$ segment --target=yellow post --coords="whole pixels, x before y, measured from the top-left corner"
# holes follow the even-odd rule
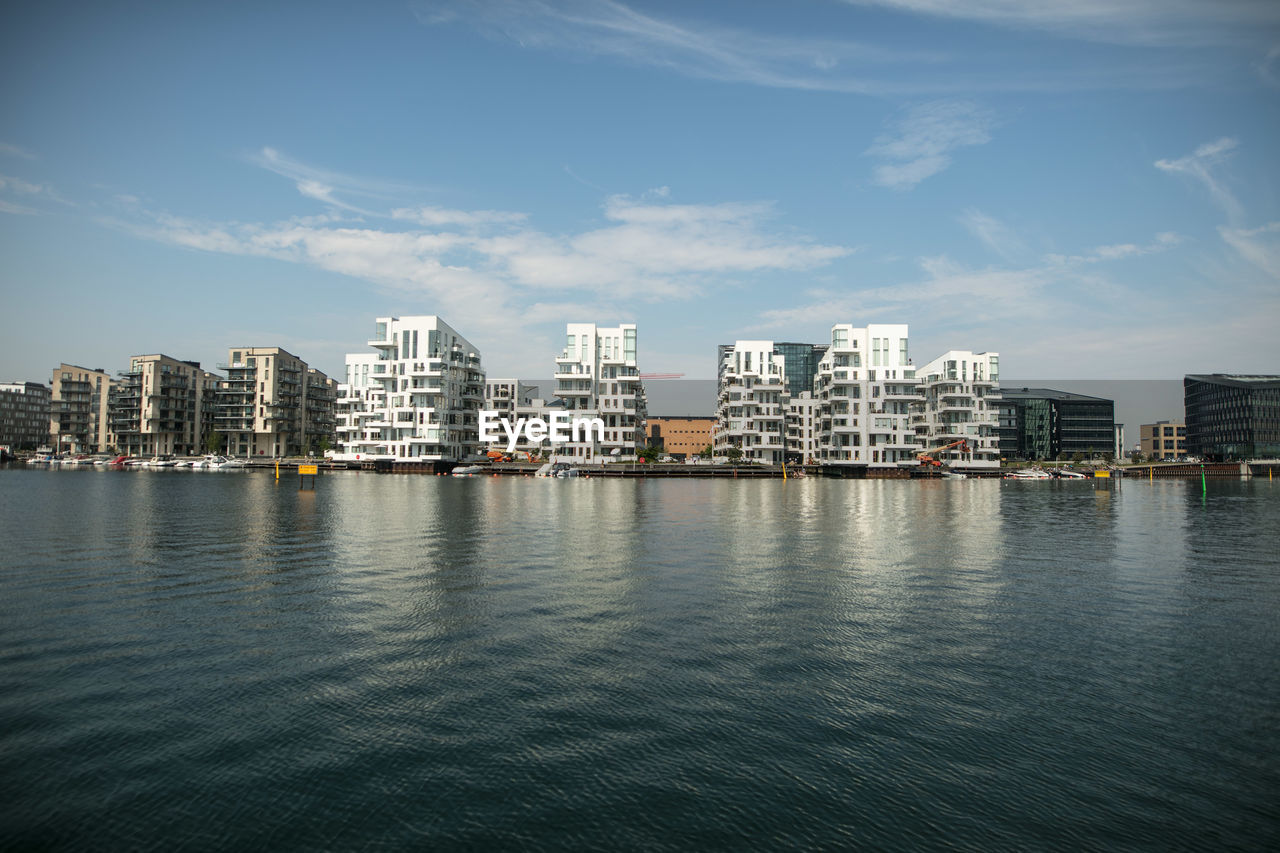
[[[279,481],[279,462],[278,457],[275,462],[275,480]]]
[[[1152,466],[1150,467],[1149,468],[1149,480],[1150,482],[1153,478],[1153,466]]]
[[[786,482],[787,476],[785,461],[785,456],[782,462],[782,479]]]

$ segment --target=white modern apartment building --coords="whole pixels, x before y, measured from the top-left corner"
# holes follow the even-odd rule
[[[586,323],[568,323],[566,329],[566,347],[555,359],[556,398],[563,406],[561,417],[567,419],[601,419],[604,424],[604,439],[600,439],[597,432],[584,430],[578,436],[580,440],[558,445],[552,450],[555,456],[566,461],[593,462],[634,459],[638,448],[645,447],[646,399],[637,364],[637,328],[635,324],[622,324],[616,327],[603,327]]]
[[[321,441],[332,437],[335,382],[281,347],[237,347],[228,349],[228,362],[218,365],[228,376],[219,384],[214,428],[225,436],[225,452],[240,457],[278,457],[298,455],[318,449]]]
[[[967,449],[954,448],[937,453],[934,457],[946,464],[962,468],[981,469],[998,469],[1000,464],[999,437],[999,357],[997,353],[952,350],[916,369],[916,382],[922,398],[912,416],[912,422],[917,441],[923,449],[939,448],[963,440]]]
[[[820,402],[822,415],[818,430],[821,464],[866,466],[870,468],[915,465],[919,448],[911,420],[912,408],[923,399],[916,386],[915,369],[909,356],[907,324],[875,324],[860,328],[849,324],[837,324],[832,327],[830,346],[820,361],[815,382],[815,395]]]
[[[333,458],[340,461],[364,461],[457,462],[479,450],[477,417],[484,395],[484,374],[478,349],[436,315],[376,318],[374,337],[367,342],[374,352],[350,354],[346,357],[346,382],[338,385],[335,406],[339,447]]]
[[[518,408],[531,406],[534,399],[539,392],[539,386],[530,384],[517,379],[499,378],[489,378],[485,380],[484,397],[484,410],[497,412],[499,417],[515,417]]]
[[[804,464],[816,464],[820,458],[820,445],[818,428],[822,418],[822,403],[809,391],[804,391],[790,397],[785,404],[786,449],[788,457]]]
[[[774,341],[765,340],[738,340],[733,345],[719,347],[721,359],[718,369],[718,392],[714,449],[715,456],[730,455],[730,448],[740,449],[743,460],[771,464],[781,464],[786,448],[785,416],[789,392],[787,385],[785,356],[775,353]]]

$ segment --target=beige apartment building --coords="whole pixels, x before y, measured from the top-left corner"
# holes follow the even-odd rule
[[[122,373],[110,406],[109,421],[117,449],[132,456],[195,455],[202,453],[212,428],[217,385],[221,377],[201,369],[198,362],[180,360],[161,354],[132,356],[128,370]]]
[[[1186,427],[1184,422],[1160,421],[1154,424],[1144,424],[1140,426],[1140,445],[1142,454],[1148,457],[1178,459],[1185,457],[1188,453],[1185,447]]]
[[[105,371],[63,363],[53,370],[51,388],[49,419],[50,442],[54,450],[61,453],[86,453],[105,452],[115,444],[110,428],[109,403],[115,381]]]
[[[218,365],[228,375],[218,383],[214,429],[225,437],[224,452],[237,457],[278,457],[303,455],[309,452],[320,452],[334,437],[334,403],[336,383],[320,371],[310,367],[300,358],[279,347],[240,347],[228,349],[228,362]]]

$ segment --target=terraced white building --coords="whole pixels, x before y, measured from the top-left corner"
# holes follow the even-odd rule
[[[339,449],[334,458],[341,461],[457,462],[479,451],[478,412],[483,400],[485,378],[478,349],[436,315],[376,318],[374,337],[367,342],[374,352],[349,354],[346,358],[346,381],[338,386],[335,404]]]
[[[604,423],[603,441],[593,432],[582,440],[558,445],[552,450],[557,459],[580,462],[596,462],[635,459],[637,450],[645,446],[646,398],[637,363],[637,328],[635,324],[622,324],[617,327],[602,327],[587,323],[569,323],[566,327],[566,346],[555,359],[555,396],[563,405],[563,417],[570,419],[600,418]]]
[[[824,464],[875,467],[902,467],[917,464],[916,455],[919,449],[912,421],[912,410],[922,399],[916,384],[916,372],[909,355],[908,325],[904,324],[876,324],[858,328],[851,324],[837,324],[832,327],[830,346],[820,361],[815,382],[815,394],[821,405],[821,420],[818,427],[819,461]]]
[[[967,443],[967,452],[955,449],[942,452],[936,458],[957,468],[998,469],[1000,464],[999,435],[999,357],[997,353],[979,353],[952,350],[916,369],[917,384],[921,394],[921,401],[912,419],[917,440],[923,448],[934,448],[962,440]]]
[[[775,342],[767,340],[739,340],[732,345],[719,347],[718,388],[714,451],[717,456],[729,455],[731,447],[742,452],[742,459],[767,464],[781,464],[786,450],[786,406],[790,398],[786,380],[786,361],[784,356],[775,352]]]

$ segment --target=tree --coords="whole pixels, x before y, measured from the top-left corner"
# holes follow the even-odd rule
[[[224,446],[226,437],[224,433],[212,431],[205,435],[204,445],[207,452],[213,454],[220,454]]]
[[[726,454],[728,458],[731,462],[736,462],[742,458],[743,454],[742,450],[735,446],[731,446],[728,450]]]
[[[660,453],[659,448],[652,446],[640,448],[637,451],[637,456],[647,462],[652,463],[656,461]]]
[[[696,454],[701,458],[706,459],[713,458],[714,452],[712,445],[708,445]]]
[[[1073,454],[1071,461],[1076,464],[1083,462],[1085,457],[1081,452],[1078,451]]]

